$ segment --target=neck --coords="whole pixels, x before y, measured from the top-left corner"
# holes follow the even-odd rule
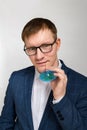
[[[58,67],[59,65],[59,61],[60,60],[56,59],[55,64],[52,66]]]

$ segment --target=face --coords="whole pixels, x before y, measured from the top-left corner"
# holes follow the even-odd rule
[[[46,70],[46,68],[49,68],[49,66],[54,66],[54,67],[58,66],[58,62],[57,51],[59,50],[60,44],[60,39],[57,39],[55,43],[54,43],[52,47],[52,51],[47,53],[45,53],[41,52],[41,51],[38,47],[37,52],[35,55],[29,56],[30,59],[33,64],[38,71],[39,72],[41,73],[42,72]],[[50,44],[54,42],[54,40],[53,35],[51,31],[47,29],[43,29],[45,30],[41,30],[37,33],[30,36],[28,37],[30,38],[26,38],[25,41],[26,48],[31,47],[37,47],[44,44]]]

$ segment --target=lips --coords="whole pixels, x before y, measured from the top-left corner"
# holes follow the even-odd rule
[[[40,61],[42,62],[37,62],[38,65],[45,65],[46,67],[47,61]]]

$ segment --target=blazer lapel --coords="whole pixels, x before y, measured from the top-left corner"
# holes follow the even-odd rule
[[[25,77],[25,104],[27,115],[28,120],[29,120],[30,129],[33,130],[34,130],[32,117],[31,104],[31,100],[32,88],[34,77],[34,75],[35,71],[33,67],[31,70],[30,68],[30,70]]]
[[[62,60],[60,60],[60,61],[62,65],[61,69],[65,71],[66,74],[68,74],[68,69]]]

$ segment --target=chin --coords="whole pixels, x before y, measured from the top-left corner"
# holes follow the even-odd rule
[[[42,67],[40,68],[41,67],[37,68],[37,70],[40,74],[41,73],[43,72],[47,69]]]

